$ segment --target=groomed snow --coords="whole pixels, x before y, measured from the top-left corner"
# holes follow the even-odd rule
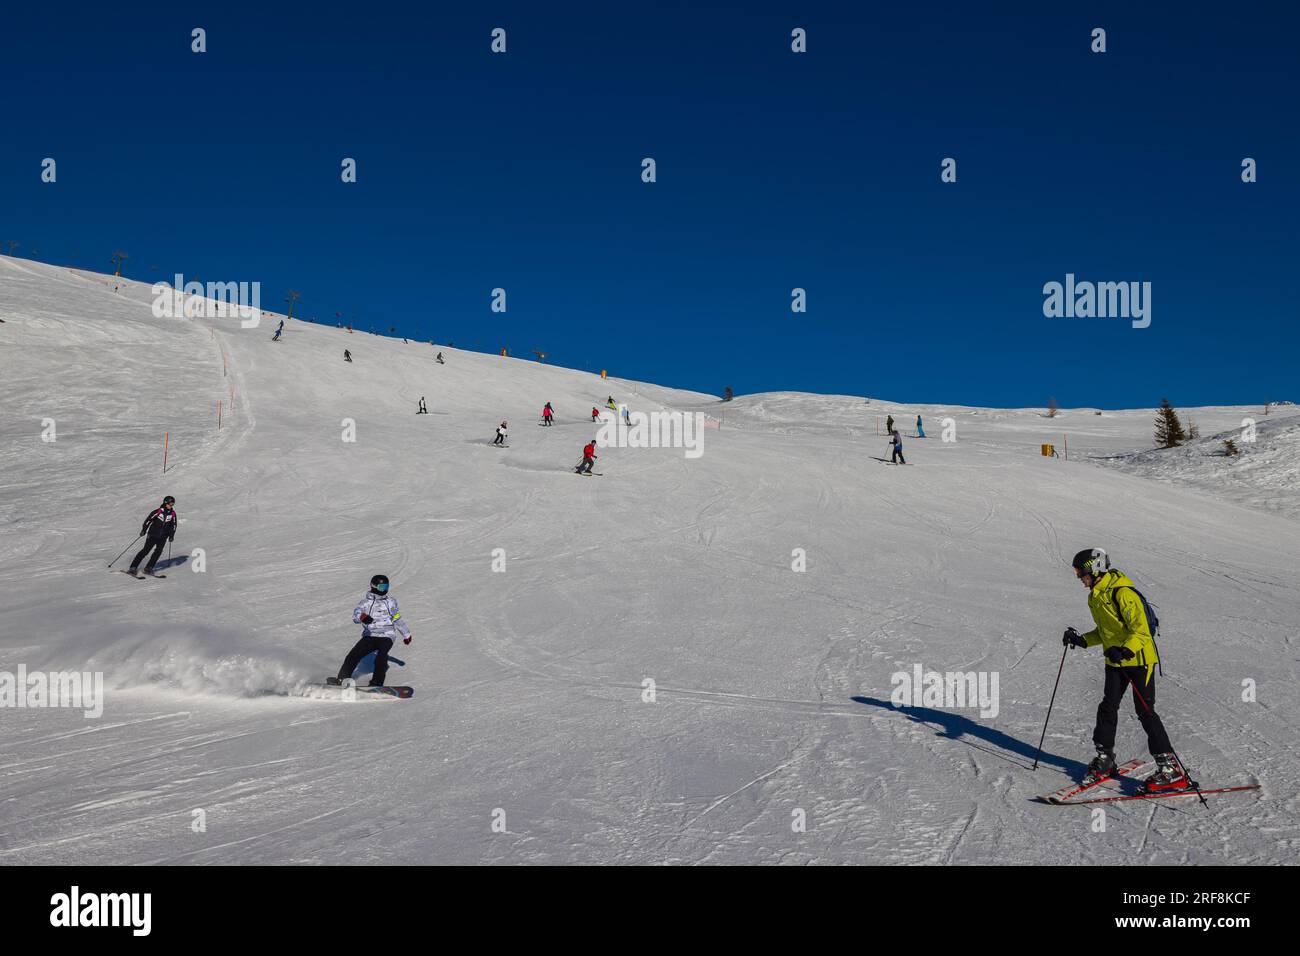
[[[0,256],[0,580],[5,596],[0,671],[102,670],[110,688],[102,718],[67,709],[0,709],[0,863],[1239,863],[1294,863],[1300,842],[1296,633],[1300,630],[1300,542],[1296,493],[1300,422],[1293,407],[1192,409],[1203,443],[1173,452],[1148,452],[1154,411],[976,409],[785,393],[732,401],[512,359],[434,347],[293,321],[273,345],[274,318],[246,331],[235,320],[153,318],[148,285]],[[1061,629],[1091,624],[1068,558],[1087,546],[1103,545],[1160,607],[1166,668],[1158,705],[1178,749],[1207,787],[1260,782],[1258,794],[1108,806],[1104,833],[1086,809],[1041,806],[1030,798],[1061,786],[1086,763],[1103,662],[1096,651],[1069,655],[1038,772],[1029,769],[1061,655]],[[346,702],[308,698],[304,689],[336,668],[358,633],[349,616],[374,572],[387,573],[416,638],[389,679],[416,687],[414,699]],[[589,411],[611,394],[635,411],[704,411],[723,419],[695,461],[672,449],[602,449],[597,479],[567,473],[594,432]],[[166,492],[178,498],[177,561],[203,548],[206,571],[174,563],[166,581],[136,581],[105,569]],[[889,707],[892,673],[933,669],[998,673],[999,711]],[[905,440],[910,467],[891,467],[875,417],[890,412],[909,432],[919,411],[931,438]],[[1246,416],[1261,421],[1259,442],[1234,461],[1212,454]],[[1120,757],[1146,753],[1127,701],[1120,721]],[[1069,460],[1042,458],[1038,445],[1068,437]],[[510,449],[489,447],[501,419],[510,419]],[[546,400],[557,409],[556,427],[535,426]],[[1243,703],[1243,681],[1256,682],[1258,702]],[[806,549],[807,571],[792,571],[795,549]],[[164,431],[170,434],[169,471],[161,475]],[[356,421],[356,442],[343,442],[344,418]],[[939,440],[948,417],[957,441]]]

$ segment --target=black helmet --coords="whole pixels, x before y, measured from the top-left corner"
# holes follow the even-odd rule
[[[376,574],[371,578],[370,585],[371,591],[380,594],[385,594],[389,589],[389,579],[386,575],[380,574]]]
[[[1109,557],[1103,549],[1093,548],[1078,552],[1073,558],[1072,566],[1075,570],[1094,575],[1098,575],[1111,569]]]
[[[172,506],[175,504],[175,500],[173,496],[167,495],[169,496],[165,496],[162,502],[163,506]]]

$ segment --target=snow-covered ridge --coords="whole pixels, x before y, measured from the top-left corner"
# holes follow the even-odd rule
[[[1104,464],[1142,477],[1188,486],[1208,494],[1292,519],[1300,519],[1300,419],[1288,405],[1283,405],[1267,418],[1256,413],[1245,417],[1235,428],[1223,430],[1171,449],[1152,449],[1132,454],[1098,459]],[[1229,456],[1225,441],[1232,441],[1238,453]]]

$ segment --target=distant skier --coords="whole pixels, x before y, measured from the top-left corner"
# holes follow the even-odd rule
[[[887,435],[891,435],[894,431],[894,419],[892,418],[892,414],[887,416],[886,429]]]
[[[280,339],[282,331],[282,327],[277,329],[273,335],[273,342],[277,342],[281,340]]]
[[[338,685],[350,678],[361,660],[372,652],[376,655],[370,686],[377,687],[384,685],[388,667],[388,654],[397,635],[401,635],[405,644],[410,645],[413,635],[402,617],[397,602],[389,593],[390,582],[387,576],[378,574],[371,578],[369,591],[362,598],[354,610],[352,620],[363,627],[362,636],[349,652],[336,678],[327,678],[327,684]]]
[[[277,328],[277,333],[282,332],[284,325],[284,319],[281,319]]]
[[[553,412],[551,403],[547,402],[542,412],[543,422],[544,425],[549,426],[553,425]]]
[[[140,564],[152,550],[144,569],[144,574],[156,577],[154,568],[165,544],[174,539],[178,518],[174,509],[175,499],[169,495],[162,500],[161,506],[150,513],[146,518],[142,526],[141,535],[146,537],[146,543],[133,559],[128,572],[137,577],[141,576],[138,570]]]
[[[353,361],[349,350],[345,349],[344,352],[344,358],[345,362],[351,363]]]
[[[625,405],[622,410],[622,417],[625,424],[629,427],[631,426],[630,417],[630,411]]]
[[[917,435],[918,438],[926,438],[923,428],[922,416],[918,414],[916,423]]]
[[[906,464],[902,449],[902,439],[899,431],[894,430],[891,436],[892,452],[891,459],[891,463],[898,464]]]
[[[609,396],[607,400],[607,407],[613,410],[617,411],[617,405],[613,397]]]
[[[424,396],[421,396],[418,403],[417,414],[428,414],[428,411]]]
[[[597,407],[593,406],[591,413],[591,417],[593,422],[597,421],[600,413]]]
[[[1083,782],[1088,783],[1111,776],[1116,768],[1114,749],[1119,707],[1130,685],[1134,693],[1134,710],[1147,736],[1148,749],[1157,763],[1157,771],[1144,782],[1144,793],[1186,789],[1190,786],[1155,707],[1155,671],[1158,655],[1145,604],[1132,582],[1122,571],[1111,568],[1108,554],[1100,548],[1084,550],[1076,554],[1071,564],[1078,579],[1089,591],[1088,606],[1097,627],[1081,636],[1072,626],[1063,633],[1063,645],[1084,648],[1101,644],[1106,660],[1103,698],[1098,707],[1093,739],[1098,754],[1088,766]]]
[[[592,468],[597,457],[595,453],[596,444],[596,440],[594,439],[584,447],[583,454],[583,459],[576,469],[576,473],[581,474],[591,474]]]
[[[496,430],[496,435],[493,444],[496,445],[503,445],[507,436],[507,422],[503,420]]]
[[[443,357],[443,353],[439,352],[436,357],[436,362],[439,364],[445,364]]]

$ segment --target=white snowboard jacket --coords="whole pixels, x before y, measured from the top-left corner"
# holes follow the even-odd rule
[[[363,624],[362,637],[408,637],[412,634],[402,617],[396,600],[390,595],[381,595],[368,591],[355,608],[352,622],[360,624],[362,614],[368,614],[372,619],[369,624]]]

